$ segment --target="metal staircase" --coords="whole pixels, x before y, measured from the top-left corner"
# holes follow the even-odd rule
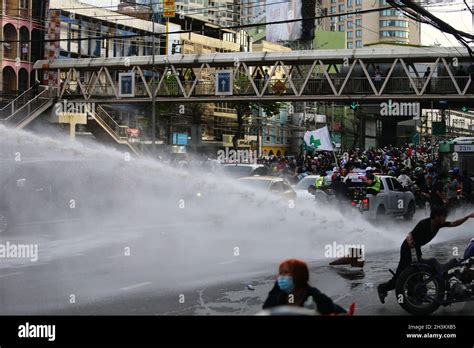
[[[94,112],[89,113],[87,124],[87,129],[99,140],[114,145],[125,146],[138,156],[140,155],[139,151],[128,141],[127,126],[119,125],[102,106],[98,106]]]
[[[30,88],[0,110],[0,122],[8,126],[18,128],[24,128],[35,119],[49,108],[53,106],[56,93],[56,87],[40,86],[36,86]]]

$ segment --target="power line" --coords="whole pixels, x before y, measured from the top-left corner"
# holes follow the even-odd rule
[[[30,16],[25,16],[19,17],[13,16],[6,14],[0,14],[0,17],[7,17],[12,18],[17,20],[24,19],[29,19],[35,22],[35,24],[44,30],[47,30],[49,21],[44,19],[40,20],[34,17]],[[96,18],[100,22],[104,17],[108,18],[114,16],[122,16],[125,18],[117,18],[116,20],[124,21],[127,20],[135,20],[140,19],[124,13],[122,14],[118,14],[107,16],[101,16],[100,18]],[[192,10],[182,10],[176,13],[179,14],[183,14],[187,15],[196,14],[201,14],[201,10],[203,13],[209,9],[194,9]],[[94,32],[100,35],[101,31],[99,30],[93,30],[89,27],[87,31],[90,33]],[[222,8],[226,8],[227,5],[223,4],[221,5],[213,7],[218,9]],[[261,7],[261,5],[252,5],[245,8]],[[272,4],[279,4],[286,3],[289,1],[283,1]],[[82,14],[77,14],[80,16],[94,18],[90,16]],[[53,9],[61,11],[66,8],[62,8],[60,9]],[[164,26],[164,24],[156,23],[157,24]],[[208,24],[217,25],[214,23],[210,23]],[[113,23],[112,20],[108,22]],[[26,42],[28,41],[23,41],[19,40],[22,42]],[[70,12],[69,10],[64,12]],[[70,8],[73,9],[78,9],[76,8]],[[150,21],[145,20],[149,23]],[[100,6],[96,8],[101,8]],[[127,25],[119,24],[125,26]],[[32,29],[37,29],[36,27]],[[143,30],[142,28],[138,30]]]

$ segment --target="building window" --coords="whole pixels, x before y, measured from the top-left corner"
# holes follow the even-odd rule
[[[362,0],[356,0],[356,6],[361,6],[362,4]]]
[[[331,23],[336,23],[337,21],[337,17],[331,17]]]
[[[383,27],[390,27],[388,26],[397,27],[408,28],[408,21],[402,20],[381,20],[380,22],[380,26]]]
[[[338,27],[338,31],[343,32],[345,31],[345,26],[343,25],[339,25]]]
[[[357,16],[361,16],[361,13],[360,15],[361,8],[356,8],[355,12],[357,12]]]
[[[357,30],[356,31],[356,38],[361,38],[362,36],[362,31],[363,30],[359,29]]]
[[[356,19],[355,22],[356,27],[361,27],[362,25],[362,19]]]
[[[347,34],[347,39],[352,39],[353,37],[353,32],[352,31],[348,31]]]
[[[345,5],[344,4],[340,4],[339,7],[339,12],[344,12],[345,10]]]
[[[386,9],[388,10],[384,10],[381,12],[381,16],[399,16],[400,12],[398,10],[392,9]]]
[[[27,9],[28,7],[28,0],[20,0],[20,9]]]
[[[405,31],[395,30],[385,30],[380,32],[380,37],[383,38],[389,38],[394,37],[403,38],[407,38],[409,37],[409,33]]]
[[[343,16],[339,16],[339,21],[342,21],[340,22],[345,21],[346,17],[345,15]]]
[[[353,0],[347,0],[347,7],[352,7],[353,5]]]
[[[348,21],[347,24],[347,28],[350,29],[348,28],[353,28],[353,22],[352,21]]]
[[[360,40],[356,40],[356,48],[361,48],[362,46],[362,41]]]
[[[336,8],[337,10],[336,6],[331,6],[330,13],[334,14],[335,12],[336,14]]]
[[[347,48],[349,49],[353,49],[353,43],[351,42],[347,42]]]

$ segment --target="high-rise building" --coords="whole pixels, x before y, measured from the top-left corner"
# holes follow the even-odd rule
[[[240,24],[240,0],[175,0],[176,13],[188,16],[193,16],[201,20],[210,22],[222,27],[226,27],[235,26]]]
[[[421,24],[405,16],[398,10],[392,8],[374,12],[357,14],[345,14],[348,12],[359,12],[370,9],[387,7],[391,6],[384,0],[323,0],[323,6],[329,15],[338,15],[328,19],[331,32],[332,31],[346,32],[346,48],[360,48],[366,45],[378,43],[391,43],[419,45],[421,41]]]

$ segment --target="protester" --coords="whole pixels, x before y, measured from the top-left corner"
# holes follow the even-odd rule
[[[280,263],[278,277],[273,287],[264,303],[263,308],[264,309],[287,305],[311,308],[315,305],[318,312],[323,315],[338,314],[347,314],[343,308],[336,304],[327,296],[314,287],[309,284],[309,270],[307,265],[304,261],[296,259],[290,259]]]

